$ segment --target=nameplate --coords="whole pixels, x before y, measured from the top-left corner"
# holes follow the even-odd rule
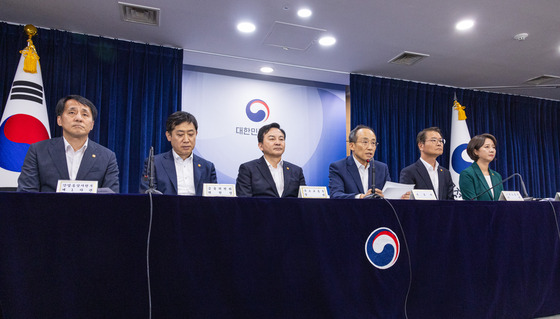
[[[325,186],[300,186],[299,189],[298,197],[301,198],[329,198],[329,196],[327,190]]]
[[[203,196],[208,197],[236,197],[236,192],[235,185],[233,184],[222,184],[208,183],[204,183],[203,186]]]
[[[98,187],[98,181],[91,181],[69,180],[58,180],[56,192],[59,193],[97,193]]]
[[[502,191],[499,198],[500,201],[524,201],[524,200],[519,191]]]
[[[560,201],[560,192],[557,192],[554,200],[556,201]]]
[[[411,192],[410,199],[421,200],[437,200],[437,199],[433,190],[429,189],[413,189]]]

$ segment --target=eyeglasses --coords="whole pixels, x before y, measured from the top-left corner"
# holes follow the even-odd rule
[[[435,144],[440,143],[444,145],[446,142],[446,140],[444,139],[438,139],[432,138],[434,139],[427,140],[427,142],[430,142]]]
[[[375,148],[376,147],[380,144],[379,143],[375,141],[359,141],[361,142],[357,142],[355,143],[359,143],[363,145],[363,147],[368,147],[370,145]]]

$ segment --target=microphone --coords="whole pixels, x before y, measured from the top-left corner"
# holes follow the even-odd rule
[[[494,185],[483,192],[477,195],[470,200],[475,200],[479,198],[481,196],[485,194],[496,187],[503,184],[507,181],[516,176],[518,176],[520,180],[522,193],[523,199],[527,201],[533,200],[533,198],[528,196],[528,194],[523,181],[522,177],[519,173],[515,173],[510,176],[505,179],[504,179],[499,183],[495,185]]]
[[[144,177],[148,179],[149,184],[149,188],[145,191],[146,195],[147,193],[158,194],[162,194],[161,192],[156,189],[154,184],[155,178],[154,157],[154,149],[151,145],[150,149],[147,166],[147,173]]]
[[[369,159],[367,159],[366,162],[370,164],[372,168],[371,171],[370,176],[372,184],[371,183],[372,194],[365,196],[364,198],[368,199],[373,198],[381,198],[381,196],[375,193],[375,166],[373,158]]]
[[[153,147],[152,148],[151,146],[150,151],[148,158],[148,161],[146,165],[146,174],[143,176],[144,180],[149,182],[149,180],[151,168],[152,153]]]

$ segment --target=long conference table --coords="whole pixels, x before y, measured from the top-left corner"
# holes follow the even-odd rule
[[[469,202],[437,201],[219,198],[154,195],[151,204],[149,195],[116,195],[0,193],[0,305],[4,318],[158,318],[533,318],[560,314],[560,242],[556,219],[560,210],[560,202]],[[376,268],[366,255],[366,242],[372,232],[381,228],[389,228],[398,239],[398,255],[391,268]]]

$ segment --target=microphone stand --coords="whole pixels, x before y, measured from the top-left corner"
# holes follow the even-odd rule
[[[521,187],[523,195],[523,197],[524,201],[528,201],[539,200],[529,196],[526,189],[524,182],[520,174],[516,173],[519,177],[520,179]]]
[[[367,162],[371,165],[372,169],[371,168],[370,176],[372,183],[371,188],[372,190],[372,194],[368,195],[365,196],[364,199],[381,198],[381,196],[375,193],[375,166],[373,158],[372,159],[368,159]]]
[[[481,196],[485,194],[496,187],[503,184],[507,181],[516,176],[520,178],[521,187],[523,194],[522,194],[524,201],[530,201],[534,200],[534,198],[529,196],[526,190],[525,185],[521,176],[519,173],[515,173],[510,176],[505,179],[504,179],[499,183],[490,187],[490,188],[472,198],[471,200],[475,200],[479,198]]]
[[[148,159],[147,176],[149,184],[149,188],[143,193],[148,194],[162,194],[162,192],[158,191],[155,186],[155,178],[154,157],[154,151],[153,146],[151,146],[149,155]]]

